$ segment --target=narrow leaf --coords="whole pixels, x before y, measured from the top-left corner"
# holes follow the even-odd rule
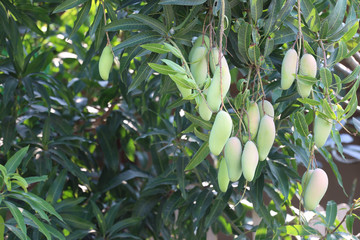
[[[20,229],[23,234],[23,235],[27,236],[27,231],[24,219],[20,211],[15,204],[12,203],[8,201],[4,201],[9,210],[19,226]]]
[[[210,152],[209,148],[209,144],[208,142],[204,142],[197,152],[195,154],[188,164],[187,165],[185,169],[185,171],[191,170],[201,163],[206,157]]]
[[[29,146],[23,148],[18,151],[6,162],[5,167],[7,170],[8,174],[14,173],[17,168],[20,164],[22,160],[25,156],[29,148]]]
[[[56,7],[53,12],[54,13],[62,12],[69,9],[77,6],[84,2],[89,1],[87,0],[67,0],[65,1]]]
[[[326,211],[326,215],[325,222],[327,227],[329,228],[334,224],[337,214],[337,204],[333,201],[332,200],[327,202]]]
[[[151,17],[141,14],[133,14],[128,17],[131,18],[136,19],[137,21],[142,23],[148,26],[157,32],[163,35],[166,34],[166,30],[164,25],[159,21]]]

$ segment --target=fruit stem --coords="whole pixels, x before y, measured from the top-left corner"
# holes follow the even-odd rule
[[[115,56],[115,55],[112,48],[109,36],[107,31],[105,31],[105,32],[107,39],[107,46],[110,46],[113,56]],[[101,1],[102,7],[103,5],[104,20],[104,26],[106,26],[107,22],[106,13],[104,3],[104,1]]]
[[[220,109],[221,111],[224,106],[223,92],[222,79],[222,65],[221,61],[222,57],[222,42],[224,30],[224,26],[225,10],[225,0],[221,0],[221,17],[220,32],[219,37],[220,35],[219,44],[219,55],[218,59],[220,70],[220,83],[221,101],[221,107]]]

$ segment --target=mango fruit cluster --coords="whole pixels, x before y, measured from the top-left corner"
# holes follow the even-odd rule
[[[282,62],[281,75],[281,89],[285,90],[289,89],[292,85],[297,75],[298,53],[293,49],[291,49],[286,52]],[[304,54],[301,58],[299,65],[299,75],[307,77],[315,78],[317,73],[317,64],[315,58],[310,54]],[[300,81],[298,78],[297,83],[297,91],[301,97],[306,98],[310,95],[312,88],[313,84],[306,82]]]
[[[328,177],[325,171],[319,168],[317,168],[313,170],[309,170],[305,172],[302,178],[303,200],[304,208],[307,210],[311,211],[315,209],[325,194],[327,190],[328,186]]]
[[[230,137],[231,135],[233,125],[231,117],[226,111],[219,111],[216,116],[214,123],[210,132],[209,141],[209,146],[211,153],[217,156],[224,150],[224,160],[221,160],[218,172],[218,183],[221,191],[225,192],[227,189],[230,181],[234,182],[239,180],[242,174],[247,181],[252,181],[255,175],[256,169],[259,161],[265,160],[269,153],[274,142],[276,133],[274,121],[274,110],[272,105],[269,101],[265,100],[258,103],[252,101],[247,109],[247,113],[244,118],[245,124],[250,135],[250,139],[245,139],[244,149],[238,137]]]

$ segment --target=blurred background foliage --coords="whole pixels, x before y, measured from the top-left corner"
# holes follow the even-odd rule
[[[155,73],[147,63],[159,63],[165,58],[177,61],[172,52],[155,53],[140,46],[149,43],[161,43],[172,39],[187,58],[194,37],[198,37],[206,26],[210,23],[214,40],[218,42],[220,1],[189,0],[106,0],[102,2],[93,0],[0,0],[0,161],[4,166],[17,151],[29,146],[16,172],[29,181],[28,191],[52,205],[55,212],[48,212],[49,220],[31,204],[24,204],[19,196],[12,196],[13,205],[2,202],[1,217],[6,223],[3,235],[8,239],[23,238],[23,225],[19,225],[14,208],[32,212],[39,220],[47,224],[51,234],[32,222],[30,214],[21,214],[28,229],[25,233],[30,239],[59,238],[58,231],[68,239],[205,239],[209,228],[215,233],[221,232],[242,239],[256,233],[256,239],[289,238],[293,235],[321,234],[306,224],[300,225],[293,199],[299,196],[299,184],[298,165],[309,166],[311,140],[291,126],[299,124],[297,114],[307,111],[306,125],[311,125],[317,103],[300,101],[295,87],[281,92],[279,78],[283,53],[295,42],[298,31],[297,1],[276,0],[225,0],[227,24],[224,34],[224,45],[227,49],[226,57],[231,68],[235,70],[229,101],[235,104],[239,101],[241,82],[255,66],[261,66],[261,74],[267,98],[274,104],[278,118],[276,143],[267,161],[260,163],[254,180],[244,193],[244,177],[221,195],[217,184],[217,160],[204,144],[212,122],[204,122],[197,115],[194,102],[182,99],[173,81],[168,76]],[[323,59],[323,50],[327,52],[329,68],[340,77],[340,84],[335,76],[332,88],[340,96],[350,93],[343,103],[335,99],[346,111],[337,119],[355,132],[358,126],[346,121],[357,109],[357,90],[360,67],[346,69],[339,63],[359,52],[359,1],[301,0],[302,26],[307,51],[317,56],[319,67]],[[352,236],[352,227],[356,214],[346,218],[347,226],[335,229],[341,219],[331,219],[328,214],[320,219],[326,227],[326,236],[330,239]],[[99,77],[98,66],[99,55],[107,43],[106,30],[116,58],[108,82]],[[341,187],[342,179],[327,146],[319,150],[331,167]],[[338,129],[333,128],[332,138],[336,144],[333,148],[343,154]],[[323,99],[323,87],[320,82],[316,87],[315,100]],[[262,65],[248,57],[248,48],[255,52]],[[197,161],[197,167],[189,171],[183,171],[190,161]],[[331,202],[325,212],[336,213],[336,203]],[[251,213],[254,208],[262,220],[256,223]],[[35,182],[28,179],[35,176],[48,176]],[[264,202],[263,193],[270,199]],[[10,190],[2,189],[2,195]],[[241,203],[235,206],[244,195]]]

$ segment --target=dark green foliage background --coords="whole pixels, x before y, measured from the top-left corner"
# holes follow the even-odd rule
[[[163,58],[179,61],[170,53],[152,53],[140,46],[147,43],[161,43],[171,38],[179,47],[186,58],[191,46],[191,40],[202,33],[204,20],[208,25],[209,11],[218,14],[220,4],[202,0],[160,0],[148,1],[126,0],[106,0],[103,5],[99,1],[85,0],[48,1],[28,0],[1,0],[0,5],[0,123],[1,145],[0,160],[3,165],[20,147],[30,147],[18,170],[23,177],[47,175],[47,180],[29,186],[29,191],[51,203],[64,220],[51,217],[50,224],[64,234],[67,239],[146,239],[152,236],[156,239],[205,239],[207,230],[237,235],[240,239],[248,233],[257,231],[257,239],[294,235],[285,225],[298,226],[299,222],[285,223],[286,214],[290,209],[292,197],[297,194],[299,178],[296,165],[308,166],[311,142],[307,137],[308,132],[298,132],[298,126],[312,124],[315,109],[323,98],[323,86],[321,82],[316,85],[315,102],[299,100],[295,87],[285,91],[279,90],[281,61],[286,50],[296,40],[298,19],[295,0],[256,1],[226,0],[227,25],[224,41],[228,51],[227,58],[230,68],[237,67],[244,77],[257,65],[262,67],[261,74],[267,96],[276,104],[277,130],[276,146],[285,146],[280,149],[274,147],[268,160],[260,163],[255,178],[245,196],[262,219],[260,226],[252,225],[249,212],[253,207],[241,204],[233,208],[227,203],[236,204],[242,196],[245,179],[241,179],[236,187],[230,187],[225,194],[219,193],[217,182],[217,167],[210,157],[202,161],[209,152],[206,145],[207,135],[198,133],[203,129],[210,130],[212,122],[204,122],[197,117],[194,101],[182,100],[175,85],[168,76],[155,73],[147,63],[160,63]],[[320,64],[322,55],[319,39],[323,41],[330,57],[327,64],[332,71],[335,64],[359,50],[358,20],[360,14],[358,1],[318,1],[302,0],[303,32],[307,51],[316,55]],[[356,92],[360,67],[351,76],[342,81],[334,77],[331,88],[339,94],[352,103],[345,111],[343,119],[350,118],[357,106]],[[114,66],[108,82],[101,80],[98,71],[98,59],[107,41],[104,31],[108,31],[115,55],[121,64]],[[341,176],[327,149],[323,148],[319,150],[331,166],[341,186]],[[27,229],[30,240],[44,237],[36,227]],[[333,137],[341,154],[342,148],[338,131],[333,131]],[[313,229],[300,228],[298,235],[316,234]],[[219,38],[218,17],[214,16],[215,39]],[[15,224],[11,217],[6,218],[7,211],[1,211],[8,224]],[[239,97],[233,96],[229,100],[239,108]],[[5,228],[5,234],[11,239],[15,238],[10,228]],[[189,171],[183,171],[190,162],[198,166]],[[268,204],[263,203],[263,193],[273,200]],[[348,83],[355,86],[349,91],[340,89]],[[106,10],[107,24],[104,25],[103,6]],[[333,220],[327,227],[333,230],[335,225]],[[270,210],[277,212],[276,218],[270,215]],[[351,235],[344,229],[338,229],[343,234]],[[342,238],[339,232],[330,237]],[[301,113],[309,110],[305,120]],[[259,65],[260,55],[264,61]],[[340,21],[332,16],[341,16]],[[290,128],[295,125],[295,134]]]

